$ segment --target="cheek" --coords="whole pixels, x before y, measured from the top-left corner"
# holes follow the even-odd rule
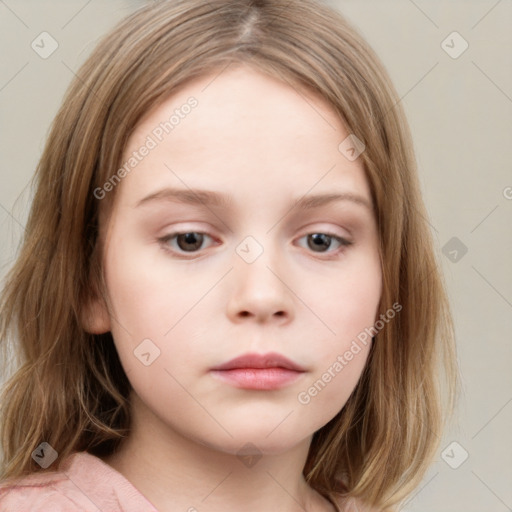
[[[323,318],[330,331],[323,338],[322,349],[317,352],[318,361],[311,379],[303,387],[296,399],[302,407],[307,407],[318,426],[332,419],[344,405],[357,384],[364,369],[371,348],[372,334],[371,328],[375,326],[382,289],[380,262],[377,251],[353,261],[351,265],[347,264],[335,282],[326,282],[323,293],[318,291],[312,302],[317,305],[318,314]]]
[[[197,279],[193,271],[184,272],[182,265],[168,265],[164,254],[159,251],[130,244],[126,237],[120,236],[112,242],[105,263],[105,274],[111,305],[111,328],[116,347],[126,373],[135,382],[145,383],[145,374],[152,375],[151,379],[155,380],[155,372],[161,372],[167,369],[181,379],[192,379],[194,366],[208,351],[196,341],[198,332],[203,329],[208,313],[208,308],[212,308],[211,297],[207,295],[211,285],[207,279]],[[161,377],[166,386],[173,386],[173,381],[165,374]],[[150,353],[145,362],[155,361],[145,368],[143,354]]]
[[[380,298],[380,287],[372,280],[376,278],[367,274],[364,280],[359,281],[360,287],[351,292],[339,291],[336,296],[336,308],[324,310],[325,318],[330,320],[330,327],[336,334],[327,334],[317,346],[315,367],[310,377],[301,387],[296,397],[297,402],[312,431],[316,431],[336,416],[346,403],[359,381],[367,361],[372,342],[371,328],[374,324]]]
[[[327,340],[329,348],[337,350],[346,350],[345,346],[350,345],[350,341],[367,328],[372,327],[378,317],[378,309],[382,291],[382,279],[380,263],[377,251],[369,252],[356,254],[347,258],[334,277],[332,273],[324,275],[320,280],[315,275],[315,281],[308,283],[309,295],[306,288],[301,292],[308,296],[311,308],[325,323],[325,334],[323,338]]]
[[[350,361],[344,355],[345,351],[341,354],[339,360],[335,357],[325,366],[319,369],[297,394],[297,401],[301,415],[307,423],[308,430],[315,431],[325,425],[339,413],[346,403],[357,385],[365,365],[371,347],[369,342],[366,346],[361,343],[356,354],[352,353]]]
[[[149,249],[140,243],[130,243],[124,236],[119,236],[117,240],[112,240],[111,247],[105,265],[105,272],[112,308],[112,314],[115,318],[114,323],[119,323],[118,328],[137,336],[161,338],[179,321],[207,290],[206,283],[191,278],[190,272],[185,273],[180,265],[169,265],[162,250],[155,246]]]

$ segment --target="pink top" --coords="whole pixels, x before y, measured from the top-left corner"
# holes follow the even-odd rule
[[[83,451],[74,453],[63,461],[59,470],[26,476],[10,482],[0,482],[0,512],[83,512],[158,512],[156,508],[120,473],[94,455]]]
[[[0,482],[0,512],[158,512],[154,505],[143,495],[120,473],[104,462],[98,457],[83,451],[74,453],[63,461],[59,470],[37,473],[7,482]],[[340,500],[343,510],[349,512],[378,512],[377,510],[364,508],[360,502],[352,498],[348,500]]]

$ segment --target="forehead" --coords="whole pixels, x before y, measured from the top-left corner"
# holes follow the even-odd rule
[[[198,78],[187,83],[143,117],[129,139],[123,158],[125,162],[151,140],[151,149],[134,167],[122,184],[124,199],[131,204],[161,185],[224,190],[230,195],[249,195],[262,198],[270,192],[270,187],[290,193],[295,196],[306,194],[308,190],[321,185],[323,189],[342,186],[349,191],[358,192],[370,197],[361,160],[349,161],[339,150],[340,143],[349,135],[340,118],[326,100],[308,90],[264,74],[247,66],[239,66]]]

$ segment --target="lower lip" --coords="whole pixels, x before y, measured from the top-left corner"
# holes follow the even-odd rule
[[[283,368],[274,367],[265,369],[247,368],[239,368],[228,370],[213,370],[212,374],[216,377],[238,388],[260,390],[273,390],[278,389],[297,380],[304,372],[300,372]]]

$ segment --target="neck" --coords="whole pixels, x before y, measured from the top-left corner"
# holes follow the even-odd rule
[[[311,436],[284,453],[262,453],[252,445],[246,446],[246,451],[229,453],[218,447],[208,445],[194,438],[193,433],[180,433],[164,423],[147,409],[134,392],[132,405],[136,402],[137,407],[132,407],[132,429],[129,437],[124,439],[117,451],[103,460],[123,475],[161,512],[180,510],[194,512],[226,512],[237,510],[248,512],[259,512],[271,510],[286,512],[330,512],[335,509],[330,503],[307,484],[302,473],[311,441]]]

